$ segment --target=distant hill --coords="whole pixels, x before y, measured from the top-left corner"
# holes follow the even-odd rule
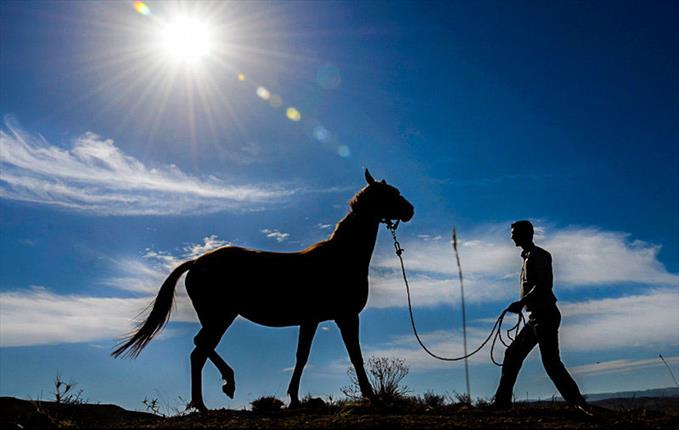
[[[679,397],[679,387],[668,387],[666,388],[662,388],[645,390],[635,391],[614,392],[589,394],[586,395],[587,400],[591,402],[596,401],[610,399],[623,399],[649,397],[658,398],[675,397]]]

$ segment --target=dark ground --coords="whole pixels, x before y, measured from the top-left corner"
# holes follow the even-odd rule
[[[410,428],[425,429],[610,429],[679,429],[679,398],[656,398],[612,399],[594,402],[595,417],[590,417],[562,403],[542,402],[520,404],[507,412],[494,412],[485,407],[475,407],[459,404],[429,408],[424,405],[399,405],[372,407],[358,403],[350,403],[306,409],[256,413],[249,411],[215,410],[202,414],[195,413],[176,417],[164,418],[148,413],[128,411],[114,405],[77,404],[69,405],[22,400],[9,397],[0,397],[0,429],[55,429],[59,428],[90,429],[190,429],[198,428],[243,429],[271,428],[276,429],[313,428],[336,429],[374,429],[379,428],[402,429]]]

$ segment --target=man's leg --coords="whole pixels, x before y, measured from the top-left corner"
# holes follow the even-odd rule
[[[542,361],[544,367],[547,373],[565,400],[574,404],[584,404],[585,401],[577,385],[565,367],[560,358],[558,339],[558,330],[560,323],[560,314],[557,314],[547,322],[536,325],[536,330]]]
[[[532,327],[530,321],[521,331],[515,339],[506,350],[502,368],[502,376],[497,391],[496,391],[494,404],[500,408],[509,408],[511,405],[513,388],[524,360],[537,343],[537,338]]]

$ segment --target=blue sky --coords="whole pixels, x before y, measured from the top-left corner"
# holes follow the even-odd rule
[[[481,341],[498,312],[517,297],[520,255],[509,239],[509,223],[527,217],[538,227],[536,241],[554,254],[556,293],[564,316],[561,334],[563,359],[584,392],[642,389],[673,385],[659,353],[679,372],[679,65],[678,6],[674,2],[605,2],[268,2],[183,4],[147,1],[150,14],[137,13],[132,2],[8,2],[0,5],[0,367],[0,395],[48,399],[54,374],[77,380],[88,399],[138,409],[147,395],[176,406],[189,392],[189,353],[198,327],[180,281],[173,321],[136,361],[109,358],[116,337],[126,332],[175,264],[214,247],[230,244],[279,251],[298,250],[325,238],[348,209],[346,202],[363,184],[363,167],[398,187],[415,206],[415,219],[398,229],[412,280],[416,319],[431,348],[445,355],[461,352],[459,293],[450,239],[451,226],[457,226],[466,285],[471,346]],[[387,231],[381,230],[373,259],[369,305],[361,315],[363,355],[404,356],[412,370],[406,381],[414,393],[464,391],[463,367],[431,360],[419,350],[410,332],[405,295]],[[296,345],[296,328],[267,329],[238,319],[217,349],[236,371],[236,398],[228,401],[220,392],[218,372],[208,364],[203,372],[207,406],[239,408],[261,395],[285,396]],[[348,360],[335,325],[324,322],[317,334],[300,392],[336,396],[347,379]],[[160,30],[178,14],[189,15],[212,28],[211,51],[193,64],[168,54],[158,42]],[[515,390],[517,397],[550,397],[555,393],[534,352],[527,362]],[[483,353],[471,361],[472,395],[490,398],[500,374]]]

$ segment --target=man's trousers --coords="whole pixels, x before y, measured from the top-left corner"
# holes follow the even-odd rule
[[[507,405],[511,404],[513,388],[524,360],[535,346],[539,345],[543,365],[547,373],[565,400],[572,403],[584,403],[584,399],[581,394],[577,385],[566,369],[560,358],[558,339],[558,331],[561,320],[561,315],[555,304],[544,310],[531,312],[528,322],[505,352],[501,379],[495,397],[495,403]]]

